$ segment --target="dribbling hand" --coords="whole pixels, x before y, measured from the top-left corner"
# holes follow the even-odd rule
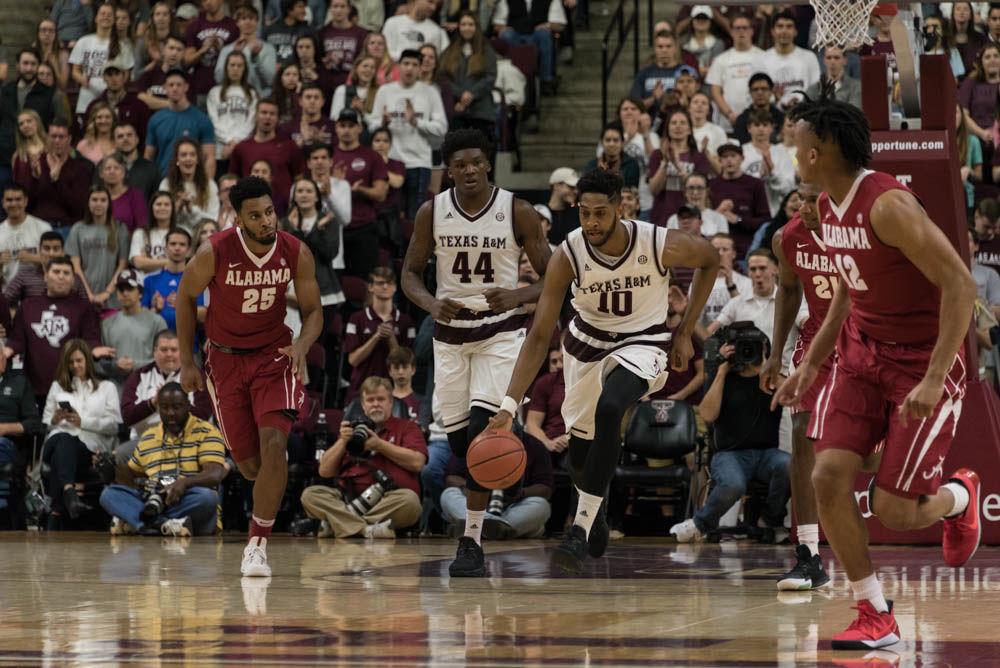
[[[186,392],[192,392],[204,390],[204,382],[200,370],[193,364],[182,364],[180,378],[182,389]]]
[[[943,382],[930,381],[925,377],[906,397],[898,409],[901,423],[905,426],[908,418],[925,419],[930,417],[943,396],[944,388]]]
[[[785,382],[780,385],[774,395],[771,402],[771,409],[775,410],[778,406],[794,406],[800,403],[802,399],[815,380],[818,374],[818,370],[810,364],[803,364],[794,371]]]
[[[513,423],[513,416],[506,411],[500,411],[490,419],[487,429],[491,430],[510,431]]]

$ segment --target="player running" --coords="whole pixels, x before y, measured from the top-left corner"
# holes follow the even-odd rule
[[[500,406],[503,391],[525,335],[527,315],[522,305],[537,301],[542,283],[518,289],[519,259],[523,248],[536,272],[543,274],[551,253],[534,207],[490,183],[489,142],[480,131],[468,129],[449,132],[442,146],[443,158],[455,185],[420,207],[403,268],[401,285],[408,298],[434,318],[434,413],[442,419],[452,453],[464,460],[470,441],[482,431]],[[467,474],[467,515],[465,529],[449,572],[452,577],[483,577],[486,572],[480,537],[490,492]],[[436,292],[433,296],[422,282],[432,252],[436,261]]]
[[[236,213],[236,226],[214,235],[201,246],[185,270],[177,293],[177,320],[181,357],[181,384],[187,392],[202,388],[202,376],[193,359],[197,298],[207,287],[210,297],[205,330],[208,338],[204,365],[218,423],[237,467],[246,479],[255,481],[253,492],[253,512],[241,567],[242,576],[271,576],[265,549],[287,482],[286,438],[303,403],[307,352],[323,330],[323,319],[313,257],[309,249],[292,235],[277,230],[278,222],[269,185],[258,177],[241,178],[230,190],[230,201]],[[286,288],[293,281],[303,324],[299,337],[293,342],[284,321],[286,313]]]
[[[820,229],[816,206],[819,190],[811,184],[803,183],[797,188],[803,203],[796,215],[773,236],[772,249],[779,263],[779,283],[775,305],[772,350],[760,374],[761,388],[767,392],[773,391],[778,382],[786,340],[799,313],[803,292],[808,308],[808,318],[801,326],[792,359],[792,368],[800,365],[811,342],[825,317],[839,276],[831,260],[826,256],[825,247],[818,233]],[[819,535],[818,515],[811,479],[814,458],[812,442],[806,436],[809,419],[814,409],[817,394],[825,382],[833,360],[827,359],[818,373],[818,377],[799,405],[792,407],[793,445],[791,468],[792,496],[798,542],[795,566],[777,581],[778,590],[806,590],[820,587],[830,582],[818,553]]]
[[[603,501],[621,453],[620,425],[627,408],[665,385],[669,367],[685,369],[693,354],[691,335],[714,284],[719,265],[718,251],[706,240],[678,230],[666,230],[642,221],[622,220],[618,211],[622,181],[619,175],[597,169],[581,177],[577,185],[581,228],[572,231],[550,259],[533,325],[520,352],[499,412],[489,425],[496,429],[510,429],[513,415],[544,359],[568,288],[572,288],[572,305],[577,313],[569,326],[563,342],[566,396],[561,410],[569,435],[569,464],[579,500],[573,526],[552,557],[555,564],[567,572],[580,573],[585,556],[601,557],[607,546],[609,531]],[[687,311],[674,333],[667,328],[669,267],[695,267]]]
[[[797,405],[803,402],[836,344],[837,356],[810,420],[809,437],[815,441],[816,457],[812,477],[822,527],[850,582],[858,610],[857,620],[832,639],[833,649],[867,649],[887,646],[899,641],[899,628],[871,565],[867,533],[852,490],[864,458],[884,439],[881,463],[870,490],[869,507],[886,527],[898,531],[916,530],[944,519],[943,551],[946,564],[960,567],[975,553],[980,539],[979,476],[967,468],[958,469],[941,485],[942,466],[952,441],[965,390],[963,343],[970,327],[976,291],[969,269],[914,195],[889,174],[870,171],[871,139],[866,116],[852,105],[825,97],[802,103],[795,108],[797,159],[802,179],[824,190],[817,203],[825,250],[841,276],[826,316],[801,364],[775,394],[774,404]]]

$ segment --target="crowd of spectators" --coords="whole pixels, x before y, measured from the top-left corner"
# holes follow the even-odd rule
[[[218,482],[231,473],[207,395],[180,391],[174,301],[185,263],[199,244],[236,221],[227,193],[239,177],[257,175],[271,183],[282,228],[305,242],[315,256],[326,327],[307,412],[295,429],[319,450],[298,458],[318,463],[318,475],[341,483],[309,485],[293,503],[293,530],[337,536],[388,536],[437,514],[455,528],[464,521],[464,462],[453,460],[432,411],[433,375],[429,322],[397,290],[396,276],[418,206],[445,186],[439,146],[448,129],[475,128],[497,140],[501,109],[493,91],[512,80],[504,45],[535,45],[541,94],[558,95],[560,68],[586,15],[574,0],[473,2],[338,0],[202,1],[197,5],[131,0],[122,5],[57,1],[29,47],[8,55],[6,83],[0,86],[0,184],[4,219],[0,225],[0,326],[4,342],[0,371],[0,465],[38,443],[52,529],[67,526],[96,508],[89,486],[108,460],[113,469],[98,503],[115,519],[113,532],[210,533],[217,524]],[[559,244],[579,223],[574,194],[579,172],[601,167],[623,176],[622,214],[711,238],[723,264],[700,322],[702,337],[733,321],[750,320],[769,333],[777,267],[767,251],[772,236],[802,204],[788,110],[829,84],[838,98],[860,106],[859,53],[834,47],[812,51],[813,13],[807,5],[709,6],[692,4],[656,26],[652,54],[596,141],[593,160],[552,171],[548,196],[535,207],[551,244]],[[997,378],[990,332],[1000,314],[999,145],[1000,7],[951,2],[944,15],[925,18],[926,49],[948,55],[958,82],[958,141],[981,293],[982,374]],[[523,418],[529,465],[522,481],[493,500],[488,533],[499,538],[544,534],[567,444],[559,410],[564,392],[557,332],[547,368],[539,375]],[[698,404],[706,388],[704,367],[699,361],[654,397]],[[165,475],[172,458],[176,480],[163,487],[171,511],[146,517],[140,480]],[[390,470],[392,483],[366,513],[352,502],[379,482],[374,470]],[[875,10],[871,52],[893,57],[887,19]],[[686,310],[689,275],[678,271],[669,297],[674,321]],[[348,447],[362,415],[372,421],[358,452]],[[321,412],[330,412],[329,439],[316,435]],[[528,262],[521,262],[522,285],[539,280]],[[287,323],[295,332],[300,325],[291,295]]]

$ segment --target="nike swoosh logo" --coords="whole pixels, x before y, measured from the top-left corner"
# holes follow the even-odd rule
[[[810,244],[806,243],[797,243],[796,246],[797,249],[800,249],[808,246]]]
[[[279,362],[286,358],[283,356],[279,356],[279,357],[274,359],[273,361],[275,362]]]
[[[229,268],[233,268],[238,266],[242,263],[238,262],[236,263],[229,263],[228,266]]]

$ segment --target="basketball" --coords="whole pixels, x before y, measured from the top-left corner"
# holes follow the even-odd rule
[[[485,430],[470,443],[466,461],[468,469],[474,479],[481,485],[490,489],[505,489],[515,484],[524,474],[526,463],[526,453],[523,444],[519,438],[509,431]]]

